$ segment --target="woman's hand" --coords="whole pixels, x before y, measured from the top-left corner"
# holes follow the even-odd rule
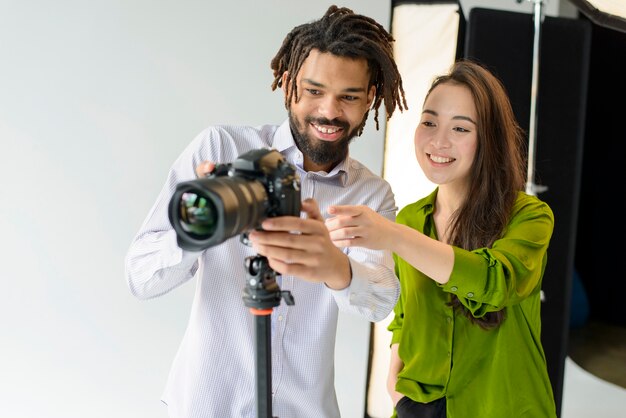
[[[391,345],[390,361],[390,365],[389,370],[387,381],[387,390],[391,398],[392,402],[395,407],[401,398],[405,395],[395,390],[397,379],[398,373],[403,369],[403,363],[398,354],[398,343]]]
[[[363,247],[376,250],[385,249],[392,249],[392,233],[395,223],[377,213],[368,207],[363,205],[353,206],[346,205],[342,206],[329,206],[328,213],[335,216],[326,220],[326,226],[330,233],[330,236],[335,245],[339,247]]]

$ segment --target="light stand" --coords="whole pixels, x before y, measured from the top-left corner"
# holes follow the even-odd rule
[[[532,70],[531,93],[529,130],[528,163],[527,175],[526,192],[531,195],[536,195],[547,190],[547,186],[538,185],[534,183],[535,169],[535,165],[537,122],[537,103],[539,79],[539,65],[541,30],[541,26],[543,19],[543,11],[542,13],[543,0],[527,0],[534,4],[534,36],[533,47]],[[523,0],[517,0],[518,4]]]
[[[289,291],[281,291],[276,281],[276,273],[269,265],[267,258],[263,256],[257,255],[246,258],[245,265],[247,272],[247,278],[243,296],[244,303],[255,317],[256,325],[256,384],[257,418],[277,418],[272,416],[272,401],[271,397],[272,379],[271,354],[271,315],[273,308],[280,305],[280,301],[283,297],[288,305],[294,305],[294,299]]]
[[[539,79],[539,64],[541,32],[541,28],[543,19],[543,0],[526,0],[534,3],[534,33],[533,46],[532,69],[531,92],[529,129],[528,154],[528,160],[526,190],[527,194],[536,196],[538,193],[546,191],[548,187],[534,184],[535,169],[535,165],[537,122],[537,103]],[[540,289],[540,301],[545,302],[546,298],[544,290]],[[524,0],[516,0],[518,4]]]

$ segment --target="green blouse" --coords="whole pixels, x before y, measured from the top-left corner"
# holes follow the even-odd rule
[[[547,251],[555,220],[549,206],[536,197],[519,192],[510,222],[503,236],[490,247],[469,251],[454,247],[454,266],[448,283],[441,285],[424,275],[394,253],[396,271],[401,283],[401,295],[394,311],[395,315],[388,328],[392,333],[392,343],[399,343],[398,351],[404,366],[398,376],[396,390],[417,402],[428,402],[446,396],[448,418],[475,418],[556,417],[556,409],[541,342],[540,289],[547,258]],[[437,188],[432,194],[402,209],[397,216],[397,221],[437,240],[433,215]],[[472,323],[461,313],[457,313],[447,304],[454,293],[476,318],[506,307],[506,318],[497,329],[486,330]]]

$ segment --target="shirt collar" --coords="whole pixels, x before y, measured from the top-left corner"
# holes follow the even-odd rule
[[[279,126],[274,135],[272,143],[272,147],[283,154],[287,151],[293,148],[297,150],[297,147],[293,138],[290,128],[289,124],[289,120],[287,119]]]
[[[424,210],[425,215],[431,215],[434,211],[435,202],[438,190],[437,186],[431,193],[422,200],[422,206]]]

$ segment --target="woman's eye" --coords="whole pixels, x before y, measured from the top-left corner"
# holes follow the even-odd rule
[[[471,131],[467,129],[462,127],[458,127],[454,128],[455,131],[460,132],[469,132]]]

